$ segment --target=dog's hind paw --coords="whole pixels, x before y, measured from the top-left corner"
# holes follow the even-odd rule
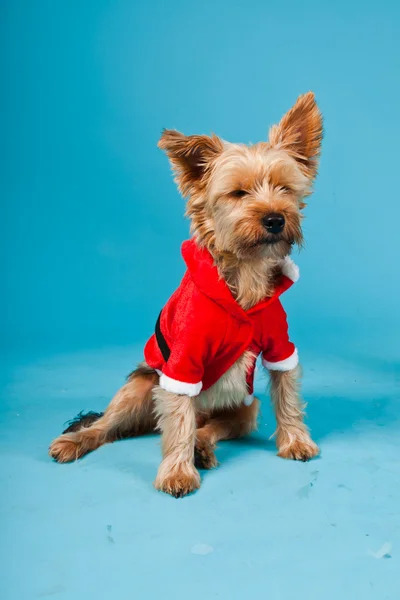
[[[70,435],[62,435],[54,440],[51,444],[49,448],[49,455],[53,458],[59,463],[63,463],[75,461],[83,455],[83,453],[80,447],[80,444],[72,440]]]
[[[218,466],[218,462],[215,455],[214,451],[214,447],[207,441],[197,439],[195,447],[194,458],[195,465],[198,469],[202,469],[209,470],[214,468]]]

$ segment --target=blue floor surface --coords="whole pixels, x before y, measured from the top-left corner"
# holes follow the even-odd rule
[[[305,464],[278,459],[273,441],[268,441],[276,426],[262,379],[256,382],[263,406],[259,432],[246,440],[221,443],[217,452],[220,468],[203,474],[200,492],[179,501],[155,491],[152,485],[160,458],[159,437],[153,436],[123,441],[102,448],[73,465],[57,465],[47,455],[48,442],[61,431],[63,423],[82,409],[102,410],[134,362],[140,358],[140,348],[133,347],[8,360],[1,371],[1,520],[3,549],[0,597],[4,600],[50,598],[78,600],[174,598],[240,600],[248,598],[327,600],[397,600],[400,596],[400,461],[399,379],[394,363],[326,358],[305,355],[304,395],[308,401],[308,421],[322,450],[321,458]]]

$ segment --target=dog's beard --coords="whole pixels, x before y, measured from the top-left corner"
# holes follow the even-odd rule
[[[278,233],[271,233],[262,228],[258,227],[254,228],[250,226],[245,228],[240,227],[237,231],[238,235],[234,237],[235,243],[238,253],[243,256],[249,253],[252,257],[259,255],[263,257],[283,258],[291,252],[291,248],[295,245],[301,246],[303,242],[303,238],[301,224],[301,219],[289,213],[285,215],[286,224],[282,231]]]
[[[290,254],[293,246],[298,243],[296,239],[287,237],[282,235],[267,235],[251,242],[242,244],[238,249],[237,253],[238,257],[244,258],[249,257],[254,258],[258,257],[267,258],[280,259]]]

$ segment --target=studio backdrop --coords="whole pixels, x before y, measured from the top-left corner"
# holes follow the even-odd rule
[[[3,73],[2,80],[1,236],[2,252],[1,335],[6,348],[64,348],[142,343],[152,331],[158,313],[184,272],[179,245],[189,234],[184,215],[184,201],[177,192],[166,157],[156,146],[163,127],[175,128],[187,134],[213,132],[230,141],[255,142],[267,138],[269,126],[281,118],[301,93],[313,90],[325,118],[325,133],[319,177],[305,215],[305,249],[295,259],[301,267],[301,282],[284,298],[294,336],[322,351],[345,352],[349,349],[381,357],[394,352],[399,326],[399,222],[398,163],[400,86],[399,82],[398,25],[383,1],[379,13],[373,2],[268,2],[264,0],[190,2],[183,0],[137,2],[96,0],[62,2],[19,0],[4,3],[1,9]]]

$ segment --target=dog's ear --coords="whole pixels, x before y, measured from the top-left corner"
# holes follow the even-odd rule
[[[279,124],[275,125],[270,129],[269,136],[269,142],[272,147],[284,149],[296,159],[300,165],[304,173],[309,179],[313,180],[317,173],[319,157],[323,133],[323,119],[315,100],[315,97],[312,91],[298,97],[295,104],[285,115],[281,120]]]
[[[223,150],[224,146],[222,140],[216,136],[196,135],[186,136],[175,130],[163,130],[161,137],[158,143],[158,147],[165,151],[169,158],[174,172],[176,176],[176,181],[181,192],[185,196],[189,195],[195,188],[201,188],[204,184],[213,162]]]

